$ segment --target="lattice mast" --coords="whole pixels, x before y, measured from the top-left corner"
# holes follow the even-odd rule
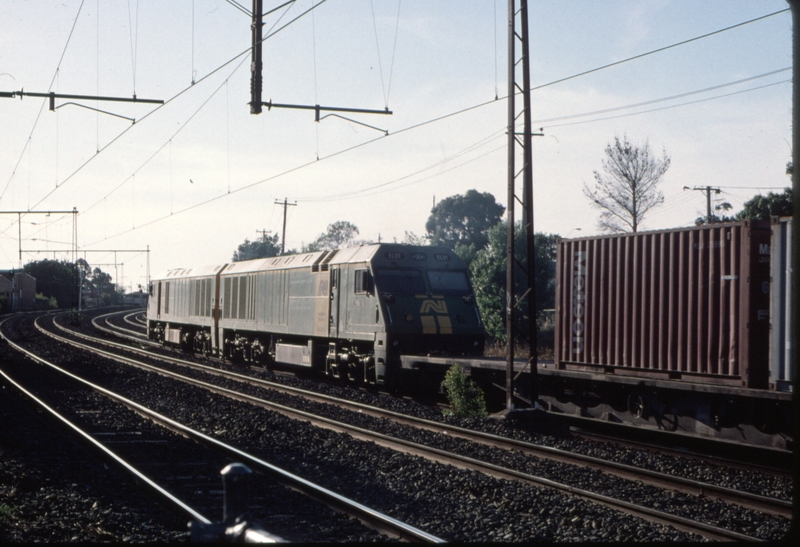
[[[535,404],[538,398],[537,349],[537,336],[535,288],[532,171],[532,159],[531,142],[533,134],[531,128],[530,76],[527,0],[508,0],[508,161],[507,234],[506,321],[507,350],[506,355],[506,411],[514,410],[514,382],[525,369],[530,369],[531,387],[531,403]],[[527,333],[519,333],[528,343],[530,348],[527,363],[515,376],[514,367],[515,350],[514,342],[518,334],[516,318],[523,312],[521,306],[527,301],[528,324]],[[515,210],[518,203],[522,205],[522,219],[524,230],[520,237],[525,241],[517,241],[515,234]],[[519,174],[515,168],[515,160],[518,146],[522,149],[523,165]],[[524,247],[527,260],[524,264],[516,260],[515,251],[520,245]],[[516,96],[519,92],[523,99],[522,110],[518,113],[516,109]],[[522,201],[517,197],[517,178],[522,178]],[[515,285],[515,269],[520,269],[524,282]],[[523,119],[523,128],[520,133],[515,128],[520,115]],[[520,47],[519,60],[517,56],[517,43]],[[521,75],[517,74],[518,65],[521,65]],[[518,18],[520,31],[516,32]],[[521,76],[522,86],[517,82]]]

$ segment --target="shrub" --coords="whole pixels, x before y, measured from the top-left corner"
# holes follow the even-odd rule
[[[35,308],[38,310],[57,309],[58,307],[57,299],[54,297],[50,297],[46,296],[41,293],[35,293]]]
[[[445,415],[450,415],[458,417],[483,417],[487,416],[487,412],[484,394],[474,381],[465,374],[459,365],[453,365],[447,372],[441,385],[447,396],[451,407],[449,411],[445,411]]]
[[[4,522],[9,520],[14,514],[14,509],[10,506],[0,502],[0,522]]]

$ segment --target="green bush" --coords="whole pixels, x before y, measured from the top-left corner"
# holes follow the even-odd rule
[[[0,523],[8,520],[13,516],[14,512],[12,507],[3,503],[0,503]]]
[[[72,308],[69,313],[69,318],[68,322],[72,325],[81,325],[83,321],[83,315],[82,311]]]
[[[46,296],[41,293],[35,293],[35,308],[38,310],[57,309],[58,307],[57,299],[54,297],[50,297]]]
[[[451,408],[444,414],[459,417],[483,417],[487,416],[487,412],[484,394],[474,381],[465,374],[459,365],[453,365],[447,372],[444,380],[441,384],[448,398]]]

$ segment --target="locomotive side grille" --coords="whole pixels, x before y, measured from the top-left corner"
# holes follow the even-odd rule
[[[249,277],[245,276],[238,277],[239,283],[237,314],[237,319],[246,319],[248,316],[247,303],[248,299],[247,299],[249,288]]]
[[[230,319],[231,315],[232,287],[232,278],[224,278],[223,307],[223,318]]]
[[[316,272],[320,271],[320,262],[325,258],[328,253],[329,255],[329,251],[325,251],[320,254],[320,255],[311,266],[311,270],[312,272]]]
[[[329,264],[333,257],[338,253],[338,249],[337,249],[330,251],[324,259],[321,264],[321,271],[328,271],[329,267]]]

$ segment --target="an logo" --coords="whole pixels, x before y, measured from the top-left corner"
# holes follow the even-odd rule
[[[427,299],[422,302],[420,310],[420,314],[426,313],[447,314],[448,312],[445,300],[433,300]]]

